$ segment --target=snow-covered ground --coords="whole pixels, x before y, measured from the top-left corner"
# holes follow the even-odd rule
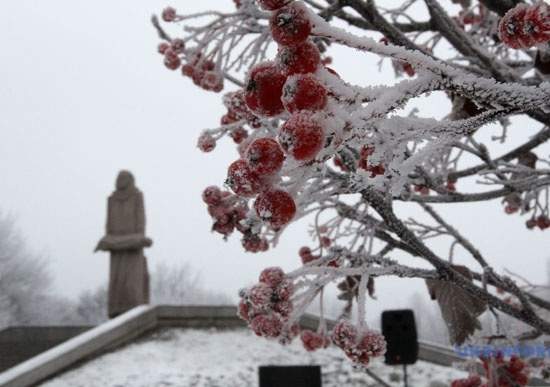
[[[380,386],[363,372],[354,369],[337,348],[330,348],[312,353],[308,353],[301,347],[299,340],[288,346],[282,346],[275,342],[258,338],[246,330],[223,331],[217,330],[196,330],[170,329],[159,332],[111,353],[106,354],[41,385],[41,387],[151,387],[160,386],[195,387],[258,387],[258,367],[262,365],[322,365],[323,387],[358,386]],[[449,380],[466,375],[462,372],[421,362],[409,368],[409,378],[410,386],[425,387],[436,381],[442,382],[438,386],[449,385]],[[393,386],[402,386],[402,371],[400,367],[389,367],[380,362],[373,362],[369,369]]]

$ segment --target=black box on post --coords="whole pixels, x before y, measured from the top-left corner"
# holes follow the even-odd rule
[[[389,365],[408,365],[413,364],[417,361],[419,348],[418,344],[418,340],[414,314],[412,310],[394,310],[392,311],[384,311],[382,314],[382,331],[387,343],[387,350],[385,356],[385,363]]]
[[[320,366],[263,366],[259,368],[259,387],[321,387],[322,385]]]

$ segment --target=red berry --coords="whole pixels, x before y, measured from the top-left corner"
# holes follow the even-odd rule
[[[286,110],[291,113],[301,110],[321,110],[325,108],[327,101],[327,92],[325,87],[313,76],[309,74],[300,74],[288,78],[283,88],[283,94],[282,98],[283,104]]]
[[[242,141],[248,137],[248,133],[244,128],[240,127],[237,128],[231,131],[230,135],[233,140],[236,144],[238,144],[242,143]]]
[[[185,44],[183,40],[181,39],[173,39],[171,43],[171,47],[172,51],[179,54],[184,52],[185,46]]]
[[[214,186],[209,186],[204,190],[202,194],[202,198],[205,203],[209,205],[214,205],[214,206],[219,204],[222,198],[221,191],[218,187]]]
[[[283,149],[295,159],[301,161],[309,161],[315,158],[324,145],[325,137],[324,130],[318,119],[310,112],[306,111],[301,111],[294,114],[281,128],[279,134],[279,141]]]
[[[537,218],[536,223],[537,221],[537,226],[542,230],[544,230],[550,227],[550,218],[546,217],[548,216],[541,215]]]
[[[230,222],[226,221],[219,221],[215,222],[212,228],[212,230],[217,232],[225,236],[227,236],[231,234],[234,230],[234,224]]]
[[[198,140],[198,148],[202,151],[206,153],[210,152],[215,148],[216,144],[216,140],[209,134],[205,133],[205,134],[201,135]]]
[[[303,330],[301,334],[301,340],[305,349],[310,352],[315,351],[324,347],[326,341],[324,335],[314,332],[310,330]]]
[[[295,3],[275,11],[270,20],[270,26],[273,39],[282,46],[293,46],[303,43],[310,35],[312,27],[307,14],[307,10],[301,3]]]
[[[505,213],[511,215],[509,214],[513,214],[519,211],[519,207],[512,205],[508,205],[506,206],[505,207]]]
[[[278,313],[283,317],[287,317],[291,314],[293,310],[293,306],[292,302],[288,301],[282,301],[275,303],[273,306],[273,310]]]
[[[252,234],[244,234],[242,241],[242,245],[245,251],[255,253],[262,251],[267,251],[269,247],[268,243],[265,239],[261,239],[259,236]]]
[[[273,294],[273,289],[268,285],[264,283],[259,283],[252,287],[249,291],[249,299],[252,305],[258,309],[267,309],[270,305]]]
[[[272,189],[262,193],[258,196],[254,204],[254,207],[258,216],[264,221],[269,223],[274,228],[279,228],[289,223],[293,218],[296,212],[296,206],[292,197],[285,191],[276,189]]]
[[[170,45],[168,43],[164,42],[163,42],[159,44],[157,49],[159,53],[164,55],[167,50],[170,49]]]
[[[176,19],[177,15],[176,9],[172,7],[166,7],[162,12],[162,19],[167,22],[172,22]]]
[[[239,120],[233,115],[229,113],[226,114],[221,117],[220,122],[220,124],[223,125],[228,125],[237,121]]]
[[[281,99],[283,86],[287,78],[281,72],[274,62],[264,62],[253,67],[248,76],[246,84],[245,99],[248,108],[257,114],[270,117],[275,116],[283,112],[284,108]]]
[[[460,379],[452,381],[451,386],[452,387],[481,387],[482,382],[481,378],[477,375],[473,375],[465,379]]]
[[[281,332],[283,325],[281,320],[278,316],[274,315],[260,315],[255,317],[252,321],[250,325],[251,329],[255,332],[256,335],[264,337],[269,337],[273,338],[279,336]]]
[[[223,82],[223,76],[216,71],[205,71],[200,78],[200,79],[196,84],[205,90],[209,91],[220,92],[223,88],[224,83]]]
[[[285,278],[285,274],[283,270],[279,267],[271,267],[263,270],[260,275],[259,280],[262,283],[266,284],[272,288],[274,288],[280,284],[283,280]]]
[[[329,247],[331,246],[331,242],[330,238],[326,237],[321,237],[320,242],[323,247]]]
[[[260,175],[271,175],[277,173],[282,167],[285,157],[280,145],[273,138],[261,138],[253,141],[249,146],[246,152],[246,158],[250,166],[251,170]]]
[[[242,159],[239,159],[231,164],[228,169],[228,176],[226,182],[228,185],[238,196],[249,197],[253,196],[259,192],[261,187],[261,182],[259,177],[256,173],[252,171],[247,161]]]
[[[415,185],[414,187],[414,191],[420,193],[420,195],[424,196],[428,196],[430,193],[430,188],[424,185]]]
[[[362,337],[357,345],[357,349],[365,352],[370,357],[376,357],[384,355],[386,351],[386,342],[384,336],[377,332],[370,330],[365,331]]]
[[[165,51],[164,58],[164,63],[167,68],[171,70],[175,70],[178,69],[181,64],[181,61],[175,52],[174,52],[170,49],[169,49]]]
[[[280,66],[284,74],[289,75],[301,73],[312,73],[316,71],[320,63],[320,54],[316,45],[309,41],[307,41],[297,46],[279,48],[277,56],[277,62]]]
[[[355,345],[355,343],[357,336],[357,330],[354,325],[349,322],[350,321],[342,320],[337,323],[333,329],[331,338],[333,343],[337,346],[342,349]]]
[[[267,10],[272,11],[280,8],[294,0],[258,0],[259,5],[264,9]]]
[[[238,308],[238,316],[242,319],[246,321],[248,321],[250,318],[250,313],[249,315],[250,309],[247,303],[243,300],[242,299],[239,303]]]
[[[370,177],[374,177],[378,175],[382,175],[385,173],[385,169],[383,165],[370,163],[368,159],[374,152],[376,148],[369,146],[363,146],[360,152],[359,168],[364,169],[370,173]],[[428,192],[429,195],[429,189]]]
[[[188,64],[185,64],[181,67],[182,75],[189,77],[193,77],[194,73],[194,68],[192,65]]]
[[[402,68],[405,73],[410,77],[413,77],[416,73],[415,69],[414,68],[410,63],[406,62],[405,62],[403,63],[402,64]]]
[[[245,101],[245,97],[243,89],[238,91],[225,94],[223,100],[224,104],[231,113],[233,115],[238,119],[244,119],[250,121],[257,119],[257,118],[249,109]]]
[[[299,251],[299,255],[304,265],[308,263],[317,259],[319,257],[314,256],[312,253],[310,248],[306,246],[302,247],[301,247]]]
[[[294,291],[294,286],[291,280],[287,279],[284,279],[277,287],[275,290],[275,299],[279,302],[284,302],[289,301]]]
[[[528,5],[522,2],[507,12],[501,20],[499,24],[499,36],[502,42],[508,46],[515,49],[532,47],[538,44],[546,42],[550,40],[550,11],[547,4],[540,2],[534,5]]]

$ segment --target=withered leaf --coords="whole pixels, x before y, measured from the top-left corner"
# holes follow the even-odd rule
[[[427,279],[426,282],[431,298],[437,300],[441,313],[449,332],[451,344],[456,345],[460,345],[478,329],[481,329],[481,325],[477,317],[485,311],[487,306],[485,302],[476,298],[459,286],[451,282]],[[454,265],[453,268],[472,281],[472,276],[468,268],[462,266]]]

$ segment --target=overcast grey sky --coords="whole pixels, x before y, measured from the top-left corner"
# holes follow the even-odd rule
[[[201,128],[216,125],[222,112],[220,96],[199,90],[177,73],[167,71],[156,53],[157,38],[149,22],[150,14],[168,4],[162,0],[134,1],[5,0],[0,2],[0,48],[0,210],[14,214],[31,247],[49,257],[58,292],[71,297],[106,282],[108,271],[108,255],[91,253],[104,228],[106,198],[113,188],[114,179],[119,169],[126,168],[134,172],[139,187],[145,194],[149,233],[156,243],[147,253],[151,267],[157,262],[188,262],[201,273],[206,286],[235,295],[238,288],[253,281],[263,267],[278,264],[289,270],[299,265],[298,248],[309,241],[306,232],[307,222],[293,225],[284,236],[278,249],[262,255],[244,254],[236,236],[226,243],[218,236],[209,232],[211,221],[199,195],[205,186],[222,183],[228,163],[238,157],[235,148],[227,141],[215,152],[206,156],[195,149],[196,139]],[[549,234],[526,231],[522,218],[505,216],[499,203],[457,205],[445,212],[457,227],[461,228],[499,268],[506,267],[537,281],[545,281]],[[391,82],[389,63],[381,74],[377,73],[377,59],[335,48],[333,67],[347,79],[366,84]],[[383,280],[378,283],[380,302],[370,308],[405,306],[405,294],[423,285],[412,281]],[[445,99],[433,97],[419,102],[423,116],[444,116],[450,109]],[[232,0],[181,1],[172,3],[190,12],[215,7],[232,7]],[[526,137],[540,127],[524,119],[512,129]],[[441,243],[436,246],[441,254],[446,254],[447,246]],[[493,130],[487,130],[488,136],[497,133]]]

